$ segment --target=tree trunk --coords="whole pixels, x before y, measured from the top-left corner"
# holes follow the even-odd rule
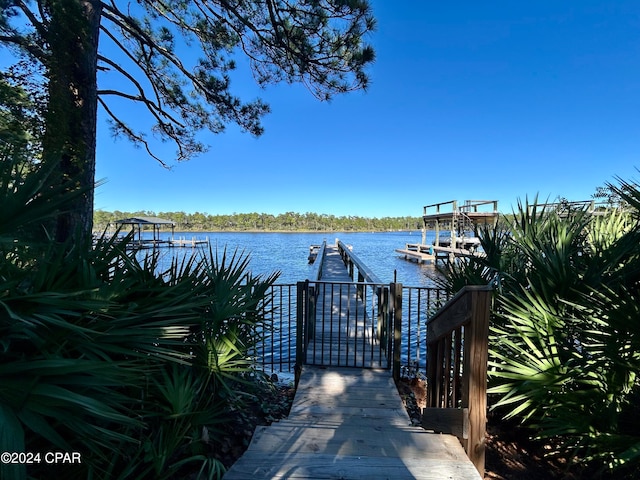
[[[70,203],[67,209],[59,215],[54,227],[56,240],[64,241],[77,234],[80,240],[89,237],[92,233],[97,119],[97,51],[101,11],[101,3],[96,0],[45,0],[43,4],[49,21],[47,39],[50,55],[47,61],[49,105],[43,142],[43,161],[55,166],[58,173],[56,181],[69,185],[68,190],[82,190],[82,195]]]

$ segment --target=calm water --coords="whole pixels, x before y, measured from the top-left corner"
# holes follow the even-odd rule
[[[205,233],[175,233],[174,238],[199,239],[208,238],[214,253],[217,248],[220,255],[226,247],[228,253],[237,250],[249,255],[249,267],[254,275],[268,275],[276,271],[281,272],[276,284],[291,284],[308,279],[314,267],[308,263],[309,246],[326,242],[334,245],[336,238],[353,247],[352,251],[385,283],[392,282],[395,276],[404,286],[423,287],[435,286],[432,278],[437,275],[434,267],[404,260],[394,249],[404,248],[406,243],[421,243],[421,231],[407,232],[343,233]],[[295,333],[295,316],[288,315],[290,305],[286,299],[276,307],[282,314],[282,323],[278,325],[272,337],[266,341],[263,347],[270,353],[266,354],[264,368],[282,372],[292,368],[296,346],[289,341]],[[425,360],[424,333],[423,317],[415,314],[429,308],[428,304],[418,305],[414,296],[412,307],[404,309],[403,330],[402,361],[404,365],[414,361],[423,369]],[[208,254],[208,246],[192,248],[160,248],[162,267],[168,266],[173,258],[192,254],[194,250],[202,254]],[[432,243],[434,233],[427,235],[427,243]],[[407,327],[411,323],[411,340],[407,335]],[[162,239],[171,238],[169,233],[160,235]],[[409,311],[413,312],[414,320],[408,320]]]
[[[353,251],[384,283],[393,281],[395,272],[397,280],[407,286],[434,286],[431,278],[436,274],[433,266],[417,264],[406,260],[395,252],[395,248],[404,248],[406,243],[421,243],[421,231],[410,232],[336,233],[228,233],[211,232],[187,233],[175,232],[174,238],[181,237],[203,239],[208,237],[212,248],[222,252],[225,247],[229,253],[237,249],[246,253],[250,259],[250,269],[254,275],[281,272],[277,283],[293,283],[307,279],[313,267],[308,262],[309,246],[313,244],[321,244],[324,239],[329,244],[335,243],[336,238],[353,247]],[[168,263],[173,256],[183,256],[192,252],[193,248],[163,248],[162,252],[163,258]],[[200,252],[208,252],[207,248],[197,247]],[[171,234],[162,234],[160,238],[169,238]],[[427,244],[431,241],[428,235]]]

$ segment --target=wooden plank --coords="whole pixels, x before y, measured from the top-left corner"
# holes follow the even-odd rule
[[[366,402],[370,408],[397,408],[402,405],[398,403],[398,398],[391,395],[382,393],[374,394],[370,391],[364,392],[352,392],[346,391],[339,396],[335,395],[321,394],[317,395],[313,394],[302,395],[297,403],[298,409],[307,408],[319,405],[323,405],[326,408],[338,408],[359,407]]]
[[[452,298],[434,315],[428,320],[427,327],[427,342],[435,341],[442,337],[451,331],[469,322],[472,316],[471,303],[471,297],[467,294],[475,291],[488,292],[492,292],[492,287],[483,285],[470,285],[464,287]]]
[[[273,425],[268,427],[258,427],[252,440],[251,448],[253,453],[269,453],[274,454],[291,452],[302,453],[320,453],[328,455],[357,455],[367,457],[390,457],[406,459],[448,459],[466,462],[467,458],[457,439],[452,436],[441,436],[409,427],[399,428],[392,426],[375,426],[361,423],[355,426],[348,425],[324,426]]]
[[[459,248],[455,247],[439,246],[434,245],[432,248],[435,253],[439,253],[440,252],[453,254],[461,256],[484,256],[483,252],[473,252],[467,249]]]
[[[465,451],[480,473],[484,475],[485,461],[485,439],[487,415],[487,377],[488,341],[491,292],[487,290],[477,290],[470,292],[473,321],[472,328],[465,328],[464,352],[464,367],[466,383],[463,393],[462,405],[469,408],[469,437],[465,442]]]
[[[225,475],[224,480],[308,479],[396,479],[439,480],[444,479],[481,480],[480,475],[467,457],[457,437],[430,433],[419,427],[412,426],[388,370],[330,369],[304,367],[289,418],[267,427],[258,428],[247,451]]]
[[[369,480],[382,479],[405,480],[482,480],[478,473],[470,462],[460,462],[455,459],[403,459],[387,457],[367,457],[359,455],[339,456],[320,454],[282,454],[276,455],[265,453],[255,456],[255,462],[248,462],[241,458],[225,476],[223,480],[270,479],[310,479],[319,480],[330,479]]]
[[[399,253],[405,256],[406,260],[412,259],[417,261],[421,263],[429,263],[435,261],[435,255],[404,249],[395,249],[395,252]]]
[[[397,428],[402,428],[412,426],[411,421],[404,407],[395,409],[397,408],[364,409],[360,407],[341,407],[338,412],[335,408],[329,408],[318,405],[293,410],[287,419],[281,420],[277,423],[285,425],[304,425],[308,426],[319,425],[340,425],[344,423],[355,425],[362,423],[368,424],[372,423],[378,423],[382,425],[392,425]]]
[[[451,331],[469,322],[470,318],[470,297],[466,295],[457,295],[446,303],[440,311],[445,313],[439,315],[437,314],[427,321],[427,342],[434,342],[440,339],[446,335]]]
[[[427,430],[431,430],[437,433],[443,433],[455,435],[459,440],[467,439],[469,435],[469,412],[467,408],[462,409],[454,408],[428,408],[423,408],[422,419],[422,426]]]

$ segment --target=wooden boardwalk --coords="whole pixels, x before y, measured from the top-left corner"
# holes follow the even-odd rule
[[[359,284],[353,283],[336,247],[326,247],[321,282],[313,282],[317,294],[316,307],[305,363],[302,369],[293,404],[288,418],[267,426],[258,427],[246,452],[225,474],[224,480],[306,479],[375,480],[481,480],[480,474],[468,457],[456,436],[432,433],[412,424],[396,388],[390,369],[376,368],[384,363],[388,365],[380,348],[372,312],[366,305],[376,302],[375,295],[357,294]],[[370,292],[376,287],[367,286]]]
[[[386,355],[377,338],[377,321],[371,304],[376,301],[370,286],[365,294],[354,284],[336,246],[326,246],[320,282],[316,284],[318,297],[314,324],[307,348],[306,364],[312,365],[384,368],[388,365]]]
[[[466,455],[458,439],[454,436],[430,433],[420,427],[412,427],[389,371],[372,369],[304,367],[289,417],[269,426],[258,427],[247,451],[224,476],[224,480],[305,479],[351,479],[480,480],[480,475]]]
[[[353,282],[341,257],[337,246],[333,245],[327,245],[325,249],[325,253],[320,280],[334,282]]]

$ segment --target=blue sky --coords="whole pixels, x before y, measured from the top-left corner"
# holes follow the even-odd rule
[[[264,120],[265,133],[257,139],[230,126],[224,134],[204,136],[210,152],[168,170],[123,140],[113,141],[103,119],[99,125],[96,178],[107,180],[96,192],[95,209],[203,212],[208,214],[310,212],[371,217],[421,215],[423,205],[452,200],[499,200],[499,209],[508,213],[518,200],[537,195],[550,201],[560,196],[573,200],[589,199],[597,187],[615,181],[616,176],[631,180],[640,177],[640,62],[640,3],[635,0],[541,0],[533,2],[478,1],[372,0],[378,28],[370,38],[378,58],[369,71],[372,82],[368,91],[337,97],[328,103],[319,102],[301,85],[278,85],[259,90],[249,72],[239,70],[231,89],[248,101],[260,95],[273,109]]]

